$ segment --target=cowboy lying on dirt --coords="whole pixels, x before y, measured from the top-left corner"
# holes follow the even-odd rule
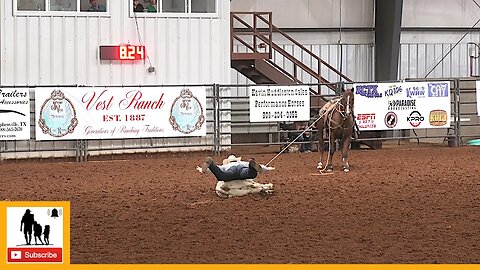
[[[275,168],[259,164],[254,160],[246,161],[241,161],[241,157],[236,157],[231,154],[228,158],[223,160],[223,165],[218,166],[209,156],[202,165],[202,167],[197,166],[197,170],[201,173],[205,173],[208,171],[212,172],[215,176],[217,180],[217,184],[215,190],[217,195],[224,198],[242,196],[252,193],[258,193],[262,192],[268,194],[273,193],[273,184],[270,183],[266,184],[262,184],[258,183],[253,180],[259,173],[275,170]]]
[[[218,166],[211,157],[207,157],[205,161],[202,165],[202,167],[197,166],[197,170],[202,173],[208,172],[206,171],[209,170],[214,174],[218,181],[225,181],[253,179],[257,177],[257,174],[269,171],[275,170],[275,167],[268,167],[264,165],[259,164],[253,159],[246,161],[241,161],[241,157],[235,157],[234,155],[230,155],[228,158],[223,160],[223,165]]]

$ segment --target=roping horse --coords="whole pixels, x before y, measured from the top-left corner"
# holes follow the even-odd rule
[[[341,139],[340,148],[342,152],[343,170],[347,173],[350,169],[348,161],[348,153],[350,146],[353,129],[355,122],[353,113],[354,103],[354,99],[353,88],[344,91],[342,96],[331,100],[320,110],[320,118],[317,123],[320,156],[320,160],[316,168],[322,171],[326,170],[328,172],[333,170],[332,160],[335,149],[335,143],[337,139]],[[324,143],[323,134],[324,128],[328,135],[329,147],[325,169],[323,164]]]

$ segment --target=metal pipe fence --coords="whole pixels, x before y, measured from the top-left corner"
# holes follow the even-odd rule
[[[123,86],[109,86],[112,87],[155,87],[159,88],[176,87],[205,87],[207,92],[206,95],[206,121],[207,131],[205,137],[173,137],[163,138],[153,137],[149,138],[109,139],[53,140],[46,140],[36,141],[35,136],[37,126],[35,112],[35,89],[39,88],[52,87],[58,88],[67,87],[87,87],[85,86],[71,85],[17,86],[0,86],[0,88],[30,88],[30,140],[8,140],[0,141],[0,160],[9,159],[40,158],[63,158],[70,157],[75,158],[77,162],[87,161],[89,156],[96,155],[106,155],[128,153],[164,152],[177,151],[214,151],[217,144],[218,133],[216,127],[216,114],[214,93],[218,93],[215,89],[215,84],[209,85],[145,85]]]
[[[132,139],[76,140],[40,141],[35,140],[35,111],[34,88],[32,88],[30,98],[31,106],[31,140],[0,141],[0,160],[7,159],[62,157],[74,157],[77,162],[88,161],[89,156],[131,153],[186,151],[210,151],[217,155],[236,146],[278,146],[279,150],[290,142],[291,138],[304,130],[293,127],[286,128],[286,122],[250,122],[249,91],[250,84],[212,84],[207,86],[207,96],[206,117],[207,133],[205,137],[136,138]],[[373,141],[380,141],[405,140],[419,143],[423,142],[459,146],[466,144],[469,138],[480,138],[480,126],[478,113],[476,107],[476,78],[451,78],[435,80],[450,81],[450,85],[452,120],[450,126],[445,128],[385,131],[377,132],[377,136],[354,138],[353,142],[361,144]],[[312,109],[310,122],[315,121],[317,116]],[[328,100],[338,95],[323,95]],[[171,87],[163,85],[150,85],[147,87]],[[306,87],[319,86],[319,84],[305,84]],[[427,79],[410,79],[409,81],[424,81]],[[199,85],[180,85],[186,87]],[[315,134],[317,130],[313,129],[311,133]],[[310,142],[299,142],[303,144]]]

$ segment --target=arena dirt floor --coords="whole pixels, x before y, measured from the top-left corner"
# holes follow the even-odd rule
[[[257,177],[258,182],[274,184],[275,191],[273,195],[250,194],[245,197],[225,199],[217,197],[214,191],[215,181],[213,175],[201,175],[195,169],[209,153],[137,155],[132,156],[92,157],[88,162],[80,163],[53,160],[5,161],[0,164],[0,199],[5,200],[71,200],[71,262],[75,264],[108,263],[288,263],[471,263],[480,263],[480,147],[448,147],[416,146],[385,147],[379,150],[360,149],[350,151],[351,173],[341,173],[338,153],[334,158],[335,174],[326,176],[314,175],[319,153],[289,153],[281,155],[271,163],[277,170]],[[269,148],[235,148],[231,153],[247,158],[254,157],[263,164],[269,161],[277,154]],[[219,163],[228,153],[213,158]]]

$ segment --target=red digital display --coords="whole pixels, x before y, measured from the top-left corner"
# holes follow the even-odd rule
[[[118,45],[116,46],[100,46],[100,60],[121,60],[119,61],[128,60],[145,60],[145,46],[139,45]]]

